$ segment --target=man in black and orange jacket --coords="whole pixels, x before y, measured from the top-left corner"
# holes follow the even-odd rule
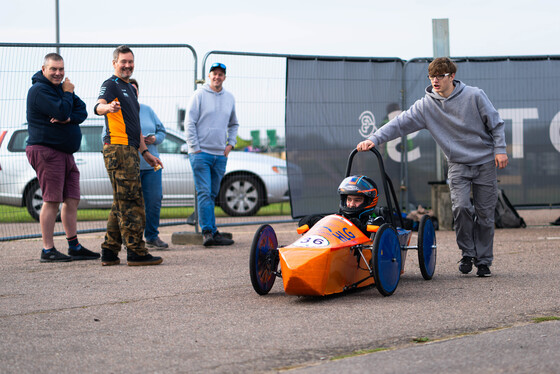
[[[130,85],[129,81],[134,69],[134,54],[128,46],[121,46],[114,50],[113,58],[114,75],[102,83],[97,103],[94,108],[95,114],[105,116],[106,131],[105,131],[103,152],[105,165],[111,181],[114,199],[107,223],[107,229],[102,248],[101,260],[103,266],[116,265],[120,263],[118,255],[123,244],[127,249],[127,265],[132,266],[157,265],[163,261],[161,257],[155,257],[148,253],[143,238],[145,223],[144,203],[141,188],[139,167],[140,161],[138,151],[149,165],[155,168],[159,168],[163,166],[158,158],[150,154],[141,135],[141,129],[139,117],[139,105],[135,89]]]

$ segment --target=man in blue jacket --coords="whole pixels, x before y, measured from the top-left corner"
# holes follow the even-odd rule
[[[40,262],[65,262],[73,260],[83,260],[98,259],[100,254],[91,251],[80,245],[77,236],[77,209],[80,198],[79,179],[79,171],[74,161],[73,154],[79,149],[82,135],[79,125],[87,118],[86,104],[74,93],[74,84],[68,79],[64,79],[64,60],[58,53],[50,53],[45,56],[42,69],[32,76],[32,87],[28,90],[27,103],[28,136],[26,151],[27,158],[36,172],[43,197],[43,204],[40,214],[40,223],[42,235],[43,247],[40,258]],[[53,238],[55,222],[60,203],[62,203],[61,218],[69,246],[68,256],[56,250]]]
[[[143,194],[146,219],[146,223],[144,233],[147,248],[160,249],[167,249],[169,246],[159,236],[160,215],[163,195],[162,182],[162,169],[156,170],[140,156],[140,174],[141,186]],[[162,143],[166,136],[166,129],[152,108],[145,104],[140,103],[140,108],[139,115],[142,134],[144,141],[149,152],[154,156],[159,158],[158,145]],[[136,79],[130,78],[130,84],[136,89],[137,97],[139,96],[139,85]]]
[[[456,64],[446,57],[433,59],[428,68],[428,75],[432,85],[427,86],[425,96],[417,101],[406,111],[400,114],[378,130],[371,136],[357,145],[357,151],[366,151],[377,145],[422,129],[427,129],[448,159],[448,174],[457,243],[462,252],[459,268],[460,273],[467,274],[472,271],[473,264],[478,267],[477,276],[486,277],[491,275],[490,267],[493,260],[494,214],[498,196],[496,167],[501,169],[507,166],[508,162],[503,121],[484,92],[479,88],[468,86],[454,78],[457,70]],[[474,210],[470,199],[472,187]]]

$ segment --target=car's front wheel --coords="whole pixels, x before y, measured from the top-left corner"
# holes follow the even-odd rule
[[[222,183],[219,195],[219,204],[226,214],[233,216],[250,216],[255,215],[264,203],[264,189],[261,182],[255,177],[250,175],[234,175],[236,176],[225,177]]]
[[[42,191],[39,185],[38,180],[34,180],[29,186],[25,194],[25,204],[28,212],[35,220],[39,221],[40,214],[43,204]],[[60,208],[57,214],[56,221],[61,221],[60,212]]]

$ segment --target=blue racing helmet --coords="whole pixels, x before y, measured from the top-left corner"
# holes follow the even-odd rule
[[[349,218],[362,218],[364,214],[369,216],[378,202],[378,190],[374,181],[369,177],[361,175],[356,175],[345,178],[338,187],[338,193],[340,196],[340,213]],[[364,196],[364,201],[360,206],[352,208],[347,206],[347,195],[360,196]]]

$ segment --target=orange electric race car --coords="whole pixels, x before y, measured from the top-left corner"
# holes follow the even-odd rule
[[[426,281],[432,279],[435,270],[437,249],[435,231],[433,224],[429,216],[423,216],[419,224],[417,246],[410,245],[412,231],[403,229],[402,215],[398,211],[399,204],[391,181],[385,171],[382,157],[376,148],[370,149],[377,157],[385,193],[387,208],[386,222],[379,226],[368,225],[367,231],[371,233],[369,238],[355,225],[343,216],[336,214],[325,216],[310,229],[303,227],[298,228],[298,232],[304,235],[290,245],[278,248],[277,238],[274,229],[268,224],[262,225],[255,233],[250,252],[250,275],[253,288],[259,295],[266,295],[271,290],[277,276],[282,278],[285,293],[292,295],[324,296],[374,284],[382,295],[389,296],[395,292],[404,269],[407,250],[417,250],[421,274]],[[358,150],[353,150],[349,156],[346,173],[347,178],[350,174],[353,159]]]

